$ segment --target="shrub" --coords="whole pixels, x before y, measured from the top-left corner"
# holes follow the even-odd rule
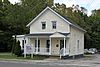
[[[15,55],[20,56],[21,56],[22,52],[21,51],[20,41],[17,41],[15,46],[14,53]]]

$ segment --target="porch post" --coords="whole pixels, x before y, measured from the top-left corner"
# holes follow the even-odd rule
[[[64,53],[64,57],[65,55],[65,36],[64,39],[64,52],[63,50]]]
[[[51,37],[49,38],[50,42],[50,46],[49,51],[50,49],[49,54],[50,56],[51,54]]]
[[[37,38],[37,45],[36,50],[36,54],[38,54],[38,36]]]

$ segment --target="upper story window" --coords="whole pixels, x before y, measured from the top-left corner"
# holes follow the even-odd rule
[[[56,24],[57,26],[56,21],[52,21],[52,28],[55,29],[56,29]]]
[[[45,29],[46,27],[46,22],[41,22],[42,24],[42,29]]]

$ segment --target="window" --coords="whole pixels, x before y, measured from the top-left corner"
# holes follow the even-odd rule
[[[25,42],[26,44],[26,39]]]
[[[46,44],[47,52],[49,52],[50,42],[50,40],[47,40]]]
[[[37,40],[35,40],[35,51],[36,53],[37,44]]]
[[[77,40],[77,50],[79,50],[79,40]]]
[[[46,27],[46,22],[42,22],[42,29],[45,29]]]
[[[52,21],[52,28],[55,29],[56,29],[56,21]]]
[[[22,40],[22,47],[24,50],[24,44],[26,44],[26,40]]]
[[[24,40],[22,40],[22,47],[24,50]]]
[[[38,46],[37,44],[37,40],[35,40],[35,53],[36,51],[37,46],[38,48],[38,53],[40,50],[40,40],[38,40]]]
[[[60,40],[60,49],[64,48],[64,40]],[[66,39],[65,41],[65,49],[66,47]]]

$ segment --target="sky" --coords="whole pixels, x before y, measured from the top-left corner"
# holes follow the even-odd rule
[[[100,9],[100,0],[54,0],[54,3],[58,3],[62,4],[62,3],[66,4],[67,7],[69,7],[73,5],[74,4],[75,5],[79,5],[81,7],[85,7],[88,11],[88,15],[90,15],[92,10],[96,9]],[[10,2],[14,4],[16,2],[21,2],[18,0],[9,0]]]

